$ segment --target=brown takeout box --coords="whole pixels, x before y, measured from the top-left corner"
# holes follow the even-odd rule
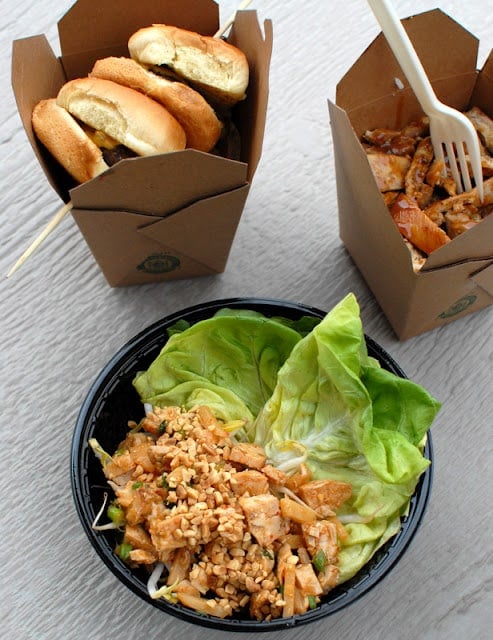
[[[366,50],[337,85],[335,104],[329,100],[329,110],[334,150],[339,214],[340,236],[399,338],[403,340],[440,326],[493,303],[493,215],[488,216],[476,226],[431,254],[420,272],[414,272],[409,251],[390,215],[378,188],[360,141],[362,133],[367,129],[382,128],[399,129],[424,114],[382,33]],[[493,117],[493,51],[480,72],[476,70],[479,42],[474,36],[440,10],[436,9],[402,20],[403,24],[414,45],[439,99],[452,107],[463,111],[474,104]]]
[[[272,25],[270,20],[265,20],[263,34],[255,11],[239,11],[227,39],[246,54],[250,68],[250,80],[246,99],[234,107],[233,119],[241,137],[241,153],[239,161],[189,149],[169,154],[124,160],[90,182],[77,186],[38,143],[32,131],[31,116],[34,105],[41,99],[53,97],[67,80],[87,75],[96,60],[111,55],[128,56],[127,40],[137,29],[156,23],[167,23],[213,36],[219,28],[219,6],[211,0],[141,0],[135,3],[128,0],[78,0],[58,23],[61,57],[56,56],[43,34],[14,41],[12,53],[12,84],[20,115],[30,142],[52,186],[65,202],[72,201],[72,214],[110,286],[122,286],[215,274],[224,271],[234,237],[261,154],[267,109],[270,58],[272,49]]]

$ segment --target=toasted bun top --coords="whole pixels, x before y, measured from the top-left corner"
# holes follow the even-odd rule
[[[241,50],[219,38],[204,36],[194,32],[162,24],[156,24],[152,26],[140,29],[130,37],[128,44],[130,55],[133,59],[148,67],[163,65],[170,67],[179,75],[188,80],[198,88],[211,94],[218,100],[231,105],[244,98],[249,79],[249,70],[247,58]]]
[[[181,125],[186,133],[187,147],[203,151],[210,151],[216,143],[221,133],[221,123],[213,109],[199,93],[190,87],[182,83],[169,80],[147,70],[134,60],[130,58],[118,57],[107,57],[96,62],[89,76],[109,80],[136,90],[146,95],[160,103],[172,114]]]
[[[84,123],[107,134],[139,155],[145,156],[185,149],[186,139],[184,130],[174,117],[161,105],[137,91],[108,80],[87,77],[68,81],[60,90],[56,99],[58,104]]]
[[[74,118],[63,108],[57,105],[56,98],[40,101],[34,108],[32,116],[32,123],[34,131],[40,141],[77,182],[81,183],[91,179],[106,170],[108,166],[104,160],[101,150],[96,145],[85,133]]]

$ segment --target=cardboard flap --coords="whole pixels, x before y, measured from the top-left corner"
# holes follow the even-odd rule
[[[354,253],[362,257],[358,266],[363,271],[375,275],[380,287],[391,289],[396,300],[408,298],[416,277],[412,270],[411,256],[400,235],[382,198],[363,149],[351,126],[349,118],[345,111],[329,101],[330,120],[335,153],[340,234],[345,246],[358,247]],[[390,251],[393,264],[398,264],[400,269],[414,277],[405,286],[396,278],[394,271],[382,267],[387,261],[386,256]],[[352,217],[344,216],[343,211],[351,211]]]
[[[486,112],[491,114],[492,107],[493,85],[493,50],[492,50],[481,71],[478,78],[471,101],[471,104],[478,106]]]
[[[445,78],[471,75],[471,71],[476,69],[479,44],[479,40],[459,24],[439,9],[435,9],[401,20],[414,46],[426,72],[438,95],[445,101],[436,83]],[[402,81],[405,87],[410,86],[383,34],[380,34],[360,57],[337,85],[336,96],[337,104],[348,111],[397,92],[396,78]],[[440,46],[435,46],[438,41]]]
[[[172,248],[135,232],[145,222],[147,216],[119,211],[92,211],[75,209],[73,214],[77,224],[90,247],[94,257],[109,284],[115,287],[182,278],[187,278],[214,274],[214,270],[186,255],[179,254]],[[152,217],[147,217],[147,222],[151,221]]]
[[[166,218],[159,218],[141,213],[113,210],[98,211],[75,207],[71,213],[110,285],[121,286],[159,279],[172,279],[214,274],[224,271],[249,190],[249,183],[240,188],[197,202]]]
[[[67,194],[60,185],[74,185],[75,181],[67,174],[47,151],[38,142],[32,128],[31,120],[33,108],[40,100],[50,98],[57,94],[59,89],[65,81],[65,77],[62,65],[52,49],[45,35],[38,35],[13,41],[11,66],[12,86],[20,117],[30,143],[39,162],[45,168],[45,172],[51,185],[61,196],[64,201],[68,201]],[[43,68],[43,73],[39,73],[38,68]],[[26,81],[29,87],[26,91]],[[35,59],[37,64],[32,65]]]
[[[489,79],[493,80],[493,50],[491,50],[489,55],[484,65],[483,64],[482,75],[486,75]]]
[[[200,201],[166,218],[145,224],[138,229],[139,234],[168,247],[181,254],[186,255],[217,272],[222,271],[226,263],[234,236],[237,228],[248,193],[249,185],[245,185],[236,190]]]
[[[249,62],[250,72],[250,80],[246,100],[236,106],[239,116],[238,120],[242,143],[241,159],[248,163],[248,181],[252,181],[261,156],[263,140],[266,122],[269,90],[269,71],[273,42],[273,29],[271,20],[264,20],[264,34],[262,34],[255,11],[239,11],[236,15],[234,24],[228,40],[244,52]]]
[[[490,265],[483,269],[472,274],[470,278],[473,282],[479,286],[491,296],[493,297],[493,262]]]
[[[182,151],[154,156],[124,160],[94,179],[71,190],[71,197],[75,207],[83,209],[119,209],[162,216],[169,214],[199,199],[234,189],[245,184],[247,176],[246,164],[190,149]],[[132,184],[132,189],[127,188],[128,184]],[[187,176],[186,181],[181,178]]]

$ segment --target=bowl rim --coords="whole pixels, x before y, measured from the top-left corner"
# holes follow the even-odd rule
[[[166,329],[177,321],[184,318],[196,322],[211,316],[215,311],[225,307],[236,308],[248,308],[276,315],[275,311],[309,315],[322,318],[328,313],[316,307],[276,298],[248,297],[233,297],[213,300],[187,307],[167,315],[147,326],[124,344],[108,361],[90,385],[77,417],[70,450],[70,471],[72,495],[78,517],[93,548],[113,575],[136,595],[155,607],[181,620],[204,627],[225,631],[264,632],[294,628],[329,616],[345,608],[365,595],[385,578],[399,561],[414,538],[429,504],[433,479],[434,456],[431,434],[428,430],[424,454],[431,462],[419,479],[415,492],[411,498],[408,515],[401,517],[401,529],[381,547],[367,564],[352,578],[329,593],[325,600],[314,609],[292,617],[263,621],[235,618],[221,619],[202,615],[179,604],[171,604],[162,599],[153,601],[148,594],[145,583],[137,578],[129,567],[117,557],[106,538],[92,529],[91,524],[98,509],[92,508],[80,471],[82,461],[87,460],[89,432],[96,418],[95,411],[101,403],[101,390],[111,391],[112,381],[127,363],[144,356],[146,351],[156,350],[156,342],[161,340],[159,350],[168,340]],[[369,354],[385,363],[385,367],[400,377],[407,378],[403,370],[386,350],[370,337],[364,334]]]

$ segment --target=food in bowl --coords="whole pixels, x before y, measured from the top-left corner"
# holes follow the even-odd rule
[[[105,459],[104,472],[117,497],[107,512],[116,526],[122,530],[122,539],[116,552],[130,563],[154,566],[148,584],[150,596],[180,603],[203,614],[224,618],[246,608],[253,619],[264,620],[301,614],[317,606],[321,597],[337,584],[339,571],[337,566],[338,544],[347,534],[334,510],[352,495],[349,483],[330,480],[313,481],[307,467],[301,464],[297,473],[289,475],[269,463],[261,445],[236,440],[228,433],[239,425],[220,423],[205,405],[187,410],[177,407],[154,408],[130,432],[113,457]],[[167,577],[163,587],[156,586],[163,574]],[[94,441],[90,443],[98,454],[100,447]]]
[[[149,592],[173,607],[174,600],[202,615],[260,620],[262,625],[278,618],[303,619],[324,606],[326,595],[345,587],[402,528],[402,518],[412,510],[412,499],[422,475],[428,471],[429,461],[423,454],[428,430],[440,406],[422,387],[384,368],[368,352],[355,297],[351,294],[323,318],[267,316],[255,310],[222,307],[212,316],[188,326],[168,326],[171,336],[149,367],[133,376],[133,385],[149,414],[134,424],[122,447],[112,457],[89,437],[104,464],[104,471],[115,489],[118,504],[112,503],[109,512],[122,534],[115,548],[132,566],[145,565]],[[194,466],[202,460],[189,454],[189,446],[196,452],[198,442],[187,434],[205,431],[201,411],[210,427],[208,446],[219,477],[224,469],[229,478],[218,477],[224,488],[207,493],[212,463],[204,457],[204,475]],[[190,509],[189,497],[211,511],[214,524],[199,531],[190,525],[199,515]],[[238,577],[241,560],[251,550],[258,574]],[[224,544],[225,530],[233,523],[230,544]],[[139,455],[129,454],[135,441]],[[101,513],[95,526],[104,526]],[[150,493],[150,506],[142,498]],[[176,430],[174,421],[184,423]]]

